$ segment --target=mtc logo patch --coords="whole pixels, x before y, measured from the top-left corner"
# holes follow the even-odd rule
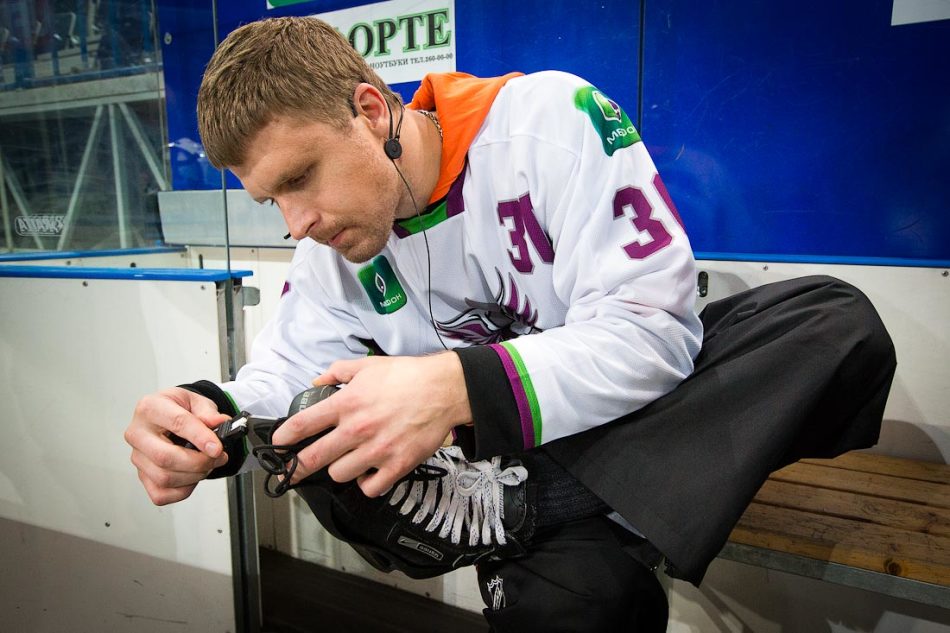
[[[358,276],[371,301],[376,312],[383,315],[393,313],[407,304],[407,296],[390,264],[385,256],[379,255],[371,263],[358,271]]]
[[[627,115],[622,110],[619,105],[594,87],[590,86],[576,90],[574,97],[575,106],[580,110],[587,113],[591,120],[594,127],[601,139],[605,153],[610,156],[618,149],[630,146],[640,141],[640,136]]]

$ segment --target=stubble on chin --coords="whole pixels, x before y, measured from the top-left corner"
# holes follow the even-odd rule
[[[343,258],[352,263],[357,264],[365,263],[380,253],[384,248],[388,240],[390,227],[386,227],[385,232],[375,231],[347,249],[339,249],[338,251]]]

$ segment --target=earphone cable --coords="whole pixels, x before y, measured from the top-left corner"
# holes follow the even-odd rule
[[[410,199],[416,212],[416,217],[420,220],[426,252],[427,260],[427,299],[430,323],[442,347],[447,351],[449,349],[442,338],[434,320],[432,304],[431,263],[431,254],[425,226],[421,219],[421,211],[415,199],[411,188],[407,180],[393,160],[393,165],[404,184],[410,197]]]

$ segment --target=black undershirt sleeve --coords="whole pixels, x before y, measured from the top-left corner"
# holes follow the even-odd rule
[[[474,346],[454,350],[460,357],[474,423],[472,427],[456,427],[456,442],[469,459],[480,460],[495,456],[521,452],[525,450],[519,411],[506,372],[499,356],[489,346]]]

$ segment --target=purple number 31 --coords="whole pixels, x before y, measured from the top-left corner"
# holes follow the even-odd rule
[[[630,209],[631,215],[630,220],[636,230],[649,236],[650,241],[643,243],[636,241],[621,246],[631,259],[643,259],[664,248],[672,242],[672,237],[660,220],[652,217],[653,208],[646,196],[641,189],[630,186],[617,190],[613,202],[613,218],[617,219],[626,215],[626,209]],[[653,179],[654,187],[670,208],[675,218],[679,221],[678,213],[672,203],[658,174]]]
[[[509,249],[508,253],[512,263],[519,272],[525,274],[532,272],[534,267],[525,237],[527,235],[542,261],[546,263],[554,262],[554,251],[549,238],[543,230],[534,213],[533,208],[529,195],[526,193],[516,200],[505,201],[498,203],[497,210],[500,224],[504,225],[506,217],[512,219],[513,226],[509,231],[509,238],[517,253]]]
[[[546,263],[554,262],[554,252],[550,239],[540,225],[536,217],[528,194],[524,194],[519,199],[500,202],[497,207],[499,222],[504,227],[506,218],[512,221],[509,238],[513,248],[508,251],[511,262],[520,273],[532,273],[534,266],[527,243],[529,239],[541,260]],[[617,219],[626,216],[629,208],[631,222],[639,233],[646,233],[650,239],[645,243],[635,241],[621,246],[631,259],[643,259],[664,248],[672,242],[672,236],[660,220],[652,217],[653,207],[641,189],[628,185],[616,191],[613,202],[613,218]],[[670,198],[660,177],[657,173],[653,179],[652,184],[678,223],[682,226],[678,213]]]

